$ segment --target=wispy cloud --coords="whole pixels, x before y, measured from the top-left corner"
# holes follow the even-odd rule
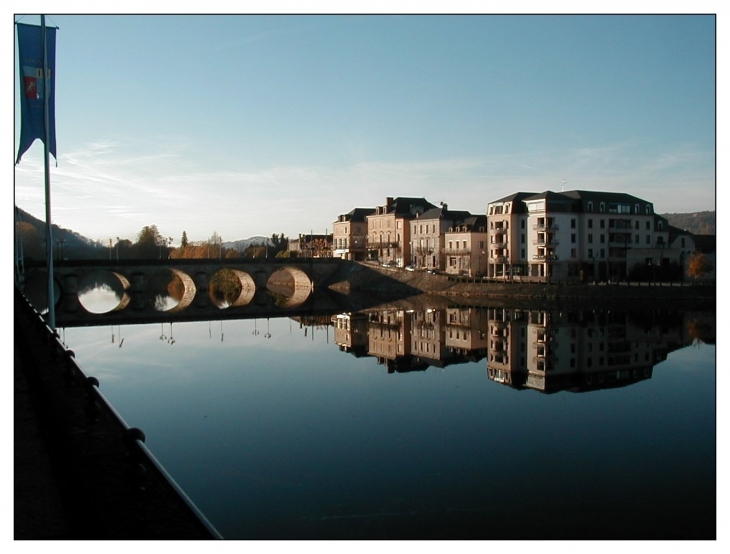
[[[93,238],[121,234],[133,238],[142,226],[155,223],[164,234],[187,232],[189,237],[206,238],[215,230],[228,240],[280,231],[292,235],[314,228],[329,228],[338,215],[359,206],[372,207],[384,203],[386,196],[415,196],[448,203],[452,208],[483,212],[489,202],[517,191],[588,189],[629,192],[653,201],[659,212],[702,210],[714,206],[714,153],[703,151],[689,144],[649,154],[637,144],[625,143],[562,151],[534,151],[437,160],[387,162],[375,160],[337,166],[286,166],[237,170],[223,169],[192,161],[186,154],[186,140],[158,141],[153,137],[145,141],[113,141],[92,144],[62,156],[52,172],[54,205],[67,221],[61,223]],[[20,206],[40,215],[43,208],[43,168],[39,161],[31,157],[16,169],[16,200]]]

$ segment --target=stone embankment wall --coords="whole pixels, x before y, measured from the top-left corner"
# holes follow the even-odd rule
[[[406,271],[402,269],[382,267],[374,264],[363,263],[352,265],[338,275],[330,288],[342,292],[367,292],[393,294],[402,293],[421,293],[445,296],[477,303],[481,299],[543,300],[610,303],[616,301],[645,302],[673,302],[691,305],[698,302],[706,305],[715,303],[715,285],[692,286],[688,284],[618,283],[586,284],[570,283],[466,282],[454,280],[445,275],[433,275],[423,271]]]

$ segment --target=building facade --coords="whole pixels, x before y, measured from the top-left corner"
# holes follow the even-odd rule
[[[467,217],[460,221],[456,221],[447,231],[444,238],[445,266],[444,270],[447,274],[462,275],[473,277],[480,277],[486,275],[487,247],[487,226],[486,216],[481,215]]]
[[[453,227],[456,222],[460,222],[470,216],[469,212],[448,210],[448,204],[442,204],[441,207],[435,207],[419,215],[414,219],[410,220],[410,264],[418,269],[435,269],[443,272],[446,266],[445,241],[445,236],[449,229]]]
[[[367,239],[367,259],[394,266],[403,267],[408,264],[411,258],[410,243],[410,221],[426,211],[437,207],[422,198],[412,198],[400,197],[395,199],[388,197],[385,205],[378,206],[373,214],[366,216],[368,232]]]
[[[333,225],[333,257],[336,257],[349,260],[360,261],[366,259],[367,253],[367,222],[366,217],[375,213],[375,208],[355,208],[346,214],[340,215]]]
[[[511,279],[516,277],[541,280],[572,281],[582,280],[603,281],[622,280],[646,273],[644,267],[654,267],[653,273],[665,274],[669,265],[681,263],[682,251],[669,244],[669,226],[666,219],[654,213],[653,204],[628,194],[577,190],[567,192],[519,193],[490,203],[488,207],[488,277]]]

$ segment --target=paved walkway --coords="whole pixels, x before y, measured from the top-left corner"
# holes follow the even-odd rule
[[[137,459],[125,441],[125,430],[111,412],[104,409],[90,411],[89,394],[84,382],[65,378],[62,364],[56,357],[42,330],[28,313],[23,303],[16,298],[14,324],[14,534],[15,540],[64,539],[171,539],[212,539],[215,535],[203,524],[177,492],[149,461]]]

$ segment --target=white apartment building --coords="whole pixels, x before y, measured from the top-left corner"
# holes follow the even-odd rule
[[[578,190],[558,193],[548,191],[537,194],[520,192],[488,204],[488,276],[496,278],[519,278],[562,281],[581,280],[621,280],[630,276],[633,268],[643,265],[661,268],[681,261],[683,253],[669,244],[669,226],[666,219],[654,213],[653,204],[625,193],[586,191]]]

